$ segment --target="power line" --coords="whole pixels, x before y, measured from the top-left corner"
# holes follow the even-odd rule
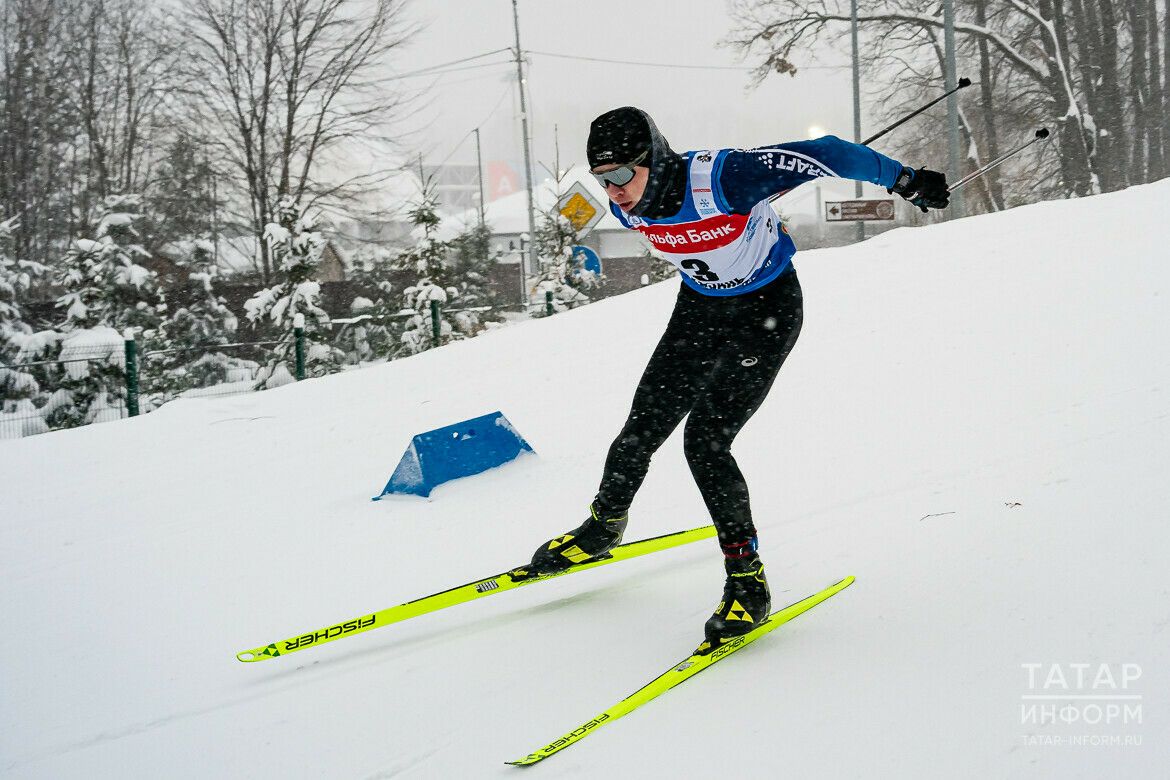
[[[495,50],[431,66],[402,74],[399,74],[393,78],[403,78],[425,74],[439,69],[490,56],[504,52],[512,52],[510,48],[505,47]]]
[[[487,116],[476,125],[477,128],[482,127],[496,112],[498,110],[504,99],[511,92],[511,84],[508,84],[500,95],[495,104]]]
[[[396,75],[385,79],[387,81],[399,80],[409,78],[413,78],[444,75],[449,73],[491,67],[503,64],[513,64],[512,60],[501,61],[443,69],[442,70],[432,69]]]
[[[622,60],[538,51],[527,49],[525,53],[564,59],[595,62],[601,63],[677,69],[716,70],[728,70],[746,72],[756,70],[752,66],[703,65]],[[813,66],[803,66],[802,69],[842,69],[850,66],[811,65]]]
[[[508,84],[503,90],[492,109],[477,126],[463,135],[451,150],[439,163],[431,165],[432,168],[440,168],[448,162],[462,146],[465,141],[480,127],[488,121],[498,110],[504,99],[511,90],[511,84]]]
[[[746,72],[756,70],[751,66],[705,65],[686,63],[671,63],[625,60],[548,52],[526,49],[523,53],[569,60],[647,67],[700,70],[724,70]],[[506,47],[400,74],[389,77],[387,81],[431,75],[436,75],[514,63],[513,59],[456,68],[449,67],[505,52],[511,53],[515,50]],[[801,69],[823,69],[836,70],[848,67],[844,65],[805,65]]]
[[[430,166],[434,169],[442,168],[447,162],[461,147],[466,140],[474,133],[474,129],[463,135],[447,155],[437,164]]]
[[[466,62],[504,52],[511,52],[511,48],[505,47],[492,51],[431,66],[412,72],[417,73],[446,67]]]
[[[557,58],[605,63],[653,67],[677,68],[711,70],[726,70],[749,71],[753,68],[742,66],[709,66],[703,65],[662,63],[639,61],[631,61],[556,53],[531,50],[525,50],[526,53]]]
[[[500,80],[499,74],[494,74],[488,73],[455,80],[451,80],[437,79],[426,87],[426,90],[446,88],[478,81],[484,81],[490,79],[496,81]],[[499,63],[510,65],[513,63]]]

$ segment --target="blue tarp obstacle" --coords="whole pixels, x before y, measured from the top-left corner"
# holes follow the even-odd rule
[[[515,459],[524,452],[535,452],[500,411],[433,430],[414,436],[382,493],[373,500],[392,494],[409,494],[427,497],[436,486],[455,479],[480,473]]]

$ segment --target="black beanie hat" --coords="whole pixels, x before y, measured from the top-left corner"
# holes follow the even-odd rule
[[[650,169],[643,197],[629,210],[631,215],[653,218],[662,218],[676,215],[682,207],[687,195],[686,162],[670,146],[648,114],[640,109],[628,106],[612,110],[596,118],[591,124],[587,145],[587,159],[591,168],[609,164],[629,164],[645,152],[646,156],[639,164]]]
[[[647,115],[639,109],[632,107],[622,107],[607,112],[596,118],[591,124],[587,144],[587,157],[590,168],[611,164],[625,164],[633,161],[645,152],[651,152],[653,138]],[[649,167],[648,159],[641,163]]]

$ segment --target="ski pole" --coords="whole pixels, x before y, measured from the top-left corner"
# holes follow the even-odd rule
[[[993,169],[1038,141],[1049,137],[1049,131],[1046,127],[1037,130],[1033,139],[1004,154],[980,168],[972,172],[953,184],[949,185],[949,191],[953,193],[958,189],[963,186]]]
[[[862,145],[868,145],[882,136],[903,124],[954,93],[972,84],[968,78],[963,77],[959,79],[957,86],[893,123],[877,133],[861,142]]]
[[[957,86],[896,121],[882,130],[861,142],[862,145],[867,145],[913,118],[937,103],[943,100],[951,94],[971,85],[970,79],[964,77],[959,79]],[[781,193],[769,197],[769,203],[773,203],[781,197]]]

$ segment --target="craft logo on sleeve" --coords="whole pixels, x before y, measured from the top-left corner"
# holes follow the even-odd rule
[[[1141,688],[1142,668],[1137,662],[1099,663],[1078,662],[1048,663],[1031,662],[1020,664],[1024,690],[1019,700],[1020,722],[1028,731],[1022,735],[1025,746],[1068,746],[1121,747],[1141,745],[1144,701]]]

